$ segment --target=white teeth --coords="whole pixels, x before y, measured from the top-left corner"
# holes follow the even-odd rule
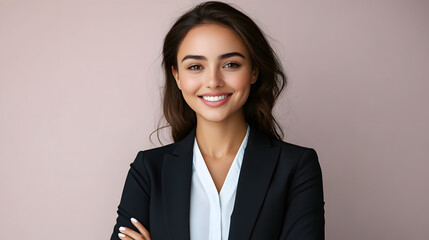
[[[203,99],[207,101],[213,102],[218,101],[225,99],[228,95],[223,95],[219,96],[203,96]]]

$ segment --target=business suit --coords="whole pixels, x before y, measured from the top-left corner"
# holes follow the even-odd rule
[[[312,149],[297,146],[271,138],[257,131],[251,127],[247,146],[244,154],[230,226],[229,240],[248,239],[262,239],[309,240],[324,239],[324,207],[322,178],[321,171],[316,152]],[[118,216],[111,239],[119,239],[117,234],[119,226],[124,226],[137,230],[131,223],[129,219],[133,217],[137,218],[149,231],[153,240],[162,239],[189,239],[190,232],[189,219],[193,145],[195,136],[195,127],[182,141],[162,147],[139,152],[135,160],[130,166],[118,211]]]

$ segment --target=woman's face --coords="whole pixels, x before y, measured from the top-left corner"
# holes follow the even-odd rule
[[[248,98],[251,84],[255,82],[257,77],[257,71],[252,69],[250,57],[246,47],[239,36],[235,32],[228,28],[217,24],[202,24],[191,29],[186,35],[178,49],[177,60],[178,66],[176,70],[172,68],[173,74],[185,100],[190,107],[195,111],[197,117],[197,121],[209,121],[216,122],[225,121],[231,118],[238,117],[243,117],[242,107]]]

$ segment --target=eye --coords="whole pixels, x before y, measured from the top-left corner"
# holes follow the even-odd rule
[[[199,65],[195,64],[190,66],[186,69],[193,70],[200,70],[203,68]]]
[[[225,68],[238,68],[240,65],[236,63],[232,62],[229,62],[225,64],[224,67]]]

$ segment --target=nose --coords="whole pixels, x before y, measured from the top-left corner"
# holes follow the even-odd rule
[[[216,68],[213,68],[208,71],[207,72],[206,78],[205,80],[205,84],[207,88],[216,88],[223,87],[224,85],[223,77],[220,71]]]

